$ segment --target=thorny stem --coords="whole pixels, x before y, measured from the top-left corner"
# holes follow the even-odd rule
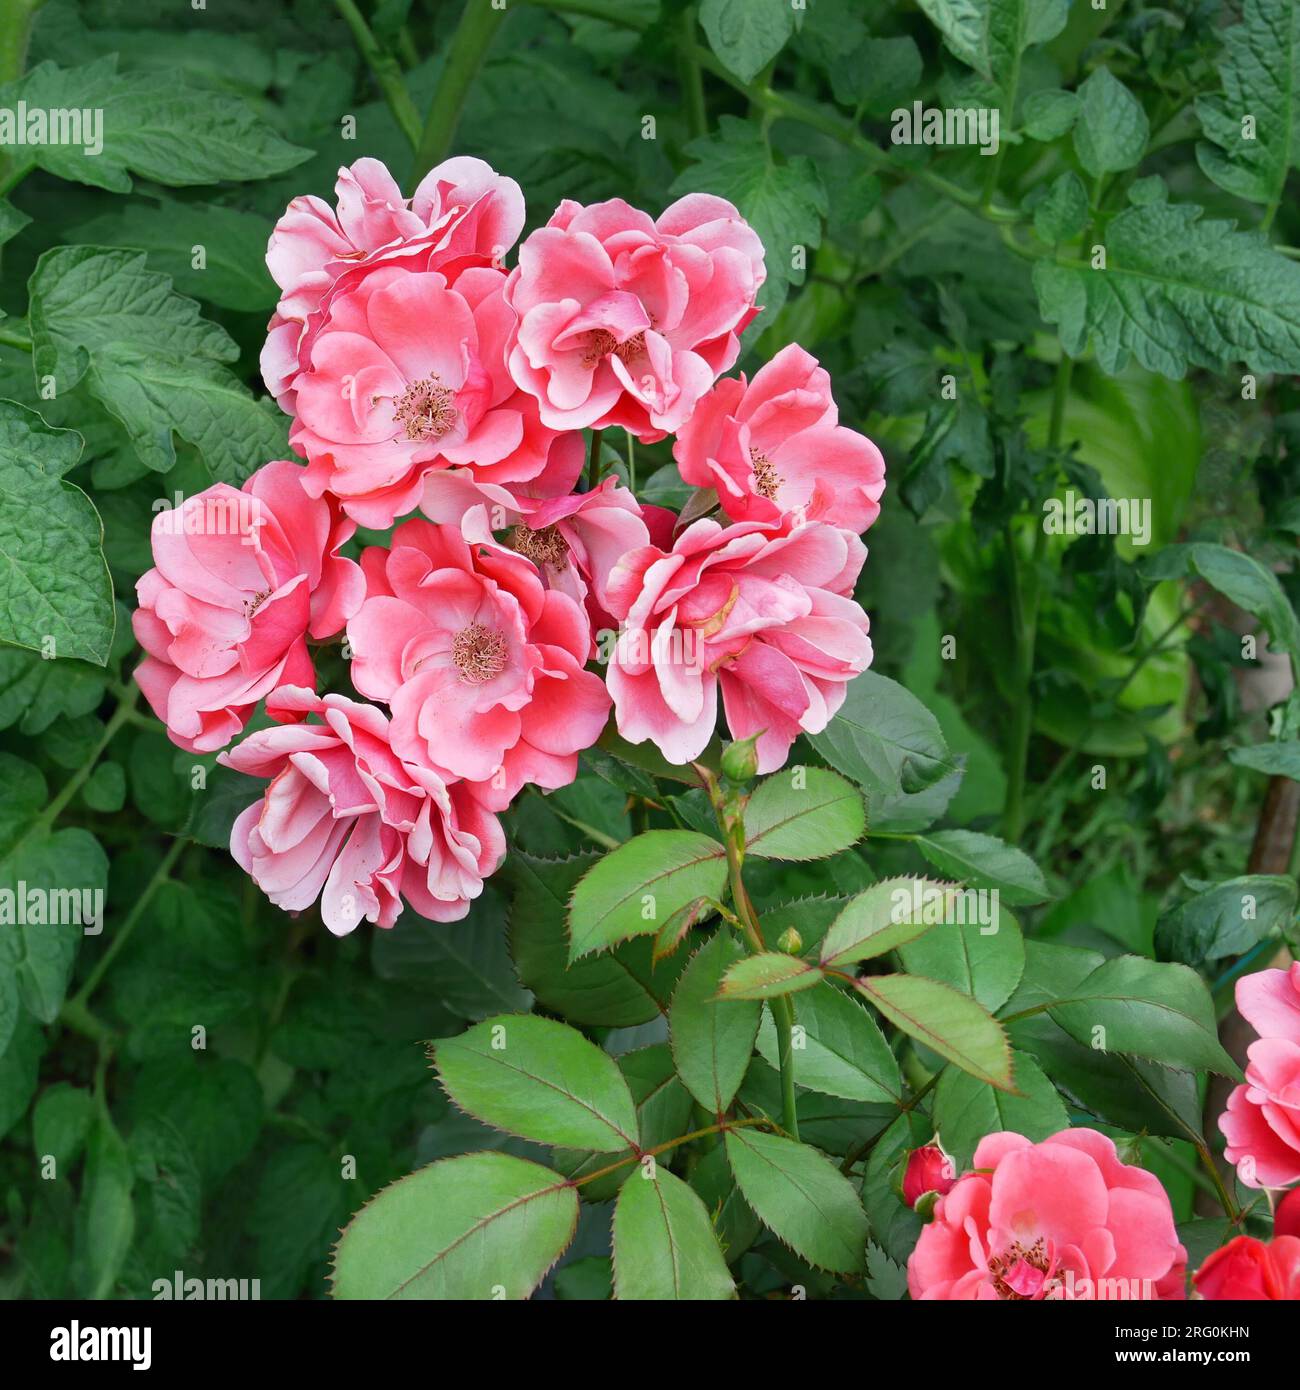
[[[463,107],[470,89],[506,12],[493,7],[489,0],[469,0],[447,49],[440,79],[421,133],[416,143],[415,180],[419,180],[433,167],[446,158],[452,146]]]
[[[871,1150],[883,1135],[889,1126],[885,1126],[873,1136],[852,1148],[846,1156],[841,1165],[841,1172],[848,1176],[855,1164]],[[908,1114],[919,1104],[937,1083],[942,1071],[935,1071],[929,1078],[908,1100],[899,1107],[899,1115]]]
[[[581,1186],[617,1171],[648,1156],[653,1157],[685,1144],[710,1135],[747,1127],[771,1125],[771,1121],[764,1116],[738,1120],[724,1120],[670,1140],[646,1150],[638,1150],[619,1160],[583,1176],[572,1180],[566,1185],[576,1187]]]
[[[350,30],[359,53],[374,77],[398,125],[414,150],[419,148],[422,128],[419,114],[403,80],[401,65],[397,58],[383,49],[353,0],[335,0],[337,9]]]

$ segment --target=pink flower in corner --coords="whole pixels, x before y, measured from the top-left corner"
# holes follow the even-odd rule
[[[1209,1255],[1194,1275],[1193,1285],[1200,1298],[1209,1301],[1300,1301],[1300,1240],[1293,1236],[1277,1235],[1269,1244],[1247,1235],[1240,1235]]]
[[[633,743],[652,740],[672,763],[683,764],[699,756],[714,733],[719,684],[730,733],[737,740],[765,730],[757,745],[760,773],[780,768],[799,732],[820,732],[843,701],[847,682],[872,663],[867,616],[850,595],[867,552],[854,535],[819,522],[773,528],[747,522],[723,527],[705,518],[685,529],[668,552],[651,545],[623,556],[606,583],[609,610],[623,624],[609,664],[608,680],[621,736]]]
[[[540,402],[542,422],[559,430],[621,426],[649,442],[679,428],[719,374],[732,366],[739,352],[738,335],[755,315],[754,299],[765,278],[762,243],[731,203],[713,196],[692,193],[673,204],[656,221],[619,199],[585,207],[565,199],[547,223],[524,240],[505,296],[520,320],[510,340],[509,368],[517,384]]]
[[[303,364],[305,343],[326,299],[338,283],[385,261],[416,258],[416,268],[441,270],[451,278],[468,266],[500,266],[523,226],[526,208],[520,187],[479,159],[462,157],[446,160],[427,174],[410,200],[406,200],[383,162],[366,157],[338,171],[336,210],[314,195],[292,199],[272,234],[267,247],[267,265],[281,292],[262,357],[263,375],[269,390],[287,413],[293,414],[293,382]]]
[[[913,1300],[1183,1299],[1186,1251],[1178,1239],[1169,1198],[1155,1175],[1119,1160],[1113,1141],[1095,1130],[1078,1128],[1062,1131],[1037,1144],[1018,1134],[1003,1131],[986,1136],[973,1154],[973,1169],[936,1203],[932,1222],[924,1228],[908,1262],[908,1286]]]
[[[700,402],[680,432],[673,451],[683,480],[696,487],[716,488],[722,508],[734,520],[772,522],[791,512],[860,533],[877,519],[886,466],[878,448],[866,437],[840,425],[828,374],[804,349],[792,344],[781,350],[747,385],[745,378],[721,380]]]
[[[137,582],[138,608],[133,616],[133,631],[147,655],[134,677],[175,744],[202,753],[223,747],[244,728],[258,702],[282,685],[313,685],[314,669],[305,638],[324,639],[338,632],[364,599],[364,577],[357,564],[337,554],[356,529],[329,500],[312,499],[302,490],[303,469],[289,461],[274,461],[260,469],[238,490],[221,483],[156,516],[151,533],[155,566]]]
[[[232,830],[231,853],[273,903],[288,911],[301,911],[320,898],[322,918],[331,932],[346,935],[364,919],[391,928],[406,901],[427,920],[460,920],[505,855],[505,838],[498,822],[466,784],[449,785],[431,770],[402,762],[390,745],[388,720],[380,710],[333,693],[319,698],[308,690],[291,687],[276,692],[267,703],[272,716],[292,721],[315,715],[320,723],[298,723],[254,733],[218,761],[252,776],[272,779],[262,798],[239,815]]]
[[[1238,1011],[1261,1035],[1247,1050],[1246,1084],[1235,1087],[1218,1124],[1227,1141],[1225,1153],[1245,1185],[1257,1188],[1279,1188],[1300,1182],[1300,961],[1285,969],[1268,969],[1239,978],[1235,992]]]
[[[367,599],[348,626],[354,686],[363,694],[391,705],[393,747],[405,760],[476,784],[485,805],[502,810],[526,782],[550,789],[571,783],[577,774],[577,753],[596,742],[608,715],[609,697],[599,677],[582,669],[593,649],[588,621],[580,606],[563,592],[545,588],[532,561],[494,542],[481,512],[466,517],[465,532],[416,519],[397,528],[390,549],[371,548],[361,556],[367,579]]]
[[[540,423],[536,402],[516,388],[505,368],[505,341],[514,318],[503,300],[504,274],[489,268],[467,268],[452,285],[439,271],[414,271],[404,264],[383,264],[332,297],[305,370],[297,377],[297,417],[290,440],[310,460],[304,484],[313,495],[336,494],[349,515],[368,527],[385,527],[418,504],[425,475],[435,467],[471,466],[475,476],[498,482],[530,480],[556,465],[566,477],[575,477],[581,466],[582,438],[575,433],[562,440]],[[558,465],[552,456],[553,446],[565,452]]]

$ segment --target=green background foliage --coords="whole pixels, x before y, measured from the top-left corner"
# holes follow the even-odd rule
[[[1216,1167],[1207,1078],[1237,1072],[1218,1035],[1236,977],[1296,941],[1294,822],[1267,864],[1250,852],[1266,789],[1300,777],[1296,539],[1300,531],[1300,219],[1288,180],[1300,155],[1300,19],[1290,1],[1065,4],[1065,0],[513,0],[502,13],[481,0],[230,0],[201,12],[166,0],[10,0],[0,21],[0,104],[103,110],[103,154],[49,145],[0,152],[0,885],[105,890],[104,931],[0,920],[0,1289],[7,1297],[150,1297],[159,1278],[259,1278],[262,1296],[639,1298],[898,1297],[919,1222],[897,1196],[900,1162],[936,1133],[961,1165],[993,1128],[1043,1137],[1070,1123],[1100,1127],[1165,1181],[1189,1246],[1205,1249],[1206,1206],[1266,1232],[1266,1212]],[[266,398],[255,365],[276,291],[261,261],[272,224],[293,196],[328,195],[340,164],[381,157],[406,187],[448,153],[477,154],[523,185],[533,227],[562,199],[622,198],[653,213],[694,189],[730,197],[764,238],[769,275],[741,365],[747,372],[795,340],[831,371],[842,421],[879,442],[890,480],[860,588],[878,654],[826,731],[800,741],[787,769],[753,786],[679,770],[607,733],[569,789],[523,796],[506,818],[511,854],[464,921],[328,936],[315,912],[281,914],[242,876],[224,847],[252,784],[172,745],[134,692],[130,611],[157,505],[287,456],[287,422]],[[898,921],[890,895],[939,883],[1001,895],[993,930]],[[890,140],[912,103],[998,113],[998,151]],[[1151,537],[1048,534],[1045,502],[1146,498]],[[666,443],[636,451],[639,495],[668,506],[686,501]],[[632,451],[606,438],[626,475]]]

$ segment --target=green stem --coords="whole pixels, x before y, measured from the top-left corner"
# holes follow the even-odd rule
[[[415,179],[419,179],[447,156],[451,149],[465,101],[494,36],[505,16],[505,11],[493,8],[489,0],[468,0],[446,52],[442,73],[416,148]]]
[[[0,343],[31,353],[33,349],[31,338],[7,329],[0,328]]]
[[[695,57],[696,39],[696,12],[694,6],[688,6],[682,13],[679,20],[681,39],[677,56],[679,77],[688,129],[692,138],[698,138],[707,134],[707,113],[701,69]]]
[[[191,842],[178,838],[172,844],[138,898],[109,946],[100,958],[71,1002],[74,1009],[84,1008],[113,961],[127,942],[156,891],[169,876],[176,862]]]
[[[1203,1140],[1195,1145],[1198,1155],[1211,1178],[1218,1199],[1225,1213],[1235,1225],[1242,1219],[1240,1210],[1225,1186],[1222,1175],[1206,1144]]]
[[[587,467],[587,482],[588,488],[595,488],[600,482],[602,469],[601,454],[601,447],[603,435],[603,430],[593,430],[591,434]]]
[[[24,74],[28,46],[32,24],[36,13],[43,4],[45,0],[5,0],[4,6],[0,8],[0,85],[15,81]]]
[[[351,31],[357,49],[373,75],[398,125],[414,150],[420,149],[421,123],[419,113],[406,88],[399,60],[382,48],[353,0],[335,0],[337,9]]]
[[[571,1181],[570,1186],[577,1187],[587,1184],[617,1171],[648,1156],[654,1157],[690,1142],[718,1133],[724,1133],[731,1130],[771,1124],[764,1116],[745,1119],[721,1121],[667,1141],[648,1149],[636,1151],[621,1159]]]

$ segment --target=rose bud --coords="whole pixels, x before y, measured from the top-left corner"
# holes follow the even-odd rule
[[[912,1151],[908,1158],[902,1185],[903,1201],[915,1210],[920,1199],[927,1193],[945,1194],[955,1185],[957,1177],[952,1160],[938,1145],[928,1145]]]

